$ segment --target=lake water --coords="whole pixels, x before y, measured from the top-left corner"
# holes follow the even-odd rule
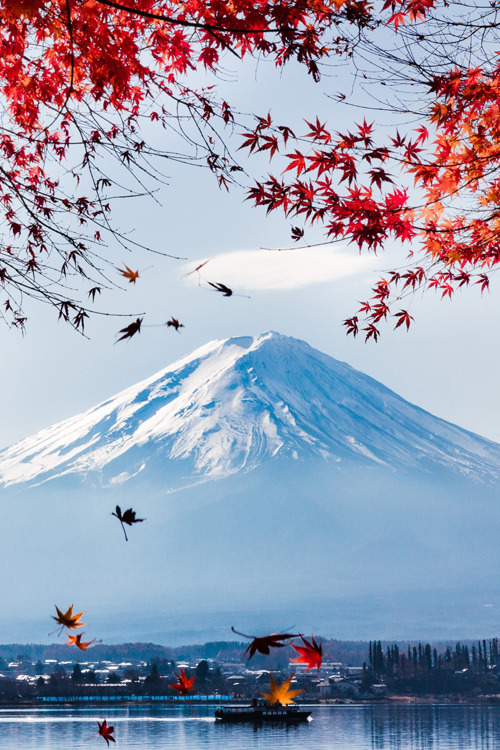
[[[125,749],[186,750],[341,750],[491,750],[500,746],[500,706],[454,706],[437,704],[420,706],[352,705],[312,707],[313,720],[306,724],[290,726],[219,725],[213,719],[213,707],[197,706],[195,718],[189,708],[133,707],[107,708],[105,715],[100,708],[48,708],[32,710],[0,710],[0,749],[46,750],[88,750],[92,747],[106,749],[106,743],[97,733],[96,721],[104,718],[115,727],[116,747]]]

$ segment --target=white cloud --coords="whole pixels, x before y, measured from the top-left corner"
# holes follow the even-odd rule
[[[283,251],[263,250],[238,250],[211,257],[199,271],[193,272],[196,267],[203,263],[207,258],[196,260],[183,267],[183,272],[190,275],[185,279],[192,284],[207,281],[222,282],[228,286],[251,291],[290,290],[327,282],[367,272],[375,268],[377,260],[373,255],[359,255],[355,250],[349,252],[330,245],[320,247],[300,248]]]

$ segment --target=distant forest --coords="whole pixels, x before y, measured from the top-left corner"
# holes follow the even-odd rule
[[[423,644],[416,641],[348,641],[333,639],[321,639],[323,647],[323,657],[325,661],[341,662],[345,666],[365,666],[376,676],[410,675],[418,670],[428,672],[449,668],[457,670],[470,667],[479,671],[498,665],[498,638],[478,641],[465,640],[460,643],[448,641],[439,641]],[[215,641],[209,643],[170,647],[149,643],[97,644],[79,656],[81,661],[146,661],[164,659],[175,662],[207,660],[241,663],[246,661],[244,654],[249,642]],[[0,659],[7,661],[43,661],[50,658],[59,661],[77,661],[74,648],[63,644],[0,644]],[[288,666],[289,657],[297,655],[288,647],[272,650],[269,656],[255,655],[250,664],[258,669],[282,670]]]

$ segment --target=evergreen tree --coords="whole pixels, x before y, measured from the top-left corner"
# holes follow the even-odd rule
[[[499,654],[498,647],[498,638],[494,637],[492,640],[491,657],[491,661],[492,665],[498,665],[498,658]]]
[[[374,664],[373,669],[374,673],[379,676],[385,672],[384,656],[382,648],[380,641],[375,641],[373,648],[373,660]]]
[[[432,669],[432,657],[430,644],[427,643],[424,649],[424,661],[426,669],[429,673]]]
[[[392,649],[388,646],[387,645],[386,656],[386,668],[387,674],[391,675],[392,677],[393,671],[393,660]]]
[[[407,657],[403,652],[400,657],[399,667],[401,675],[404,677],[406,676],[407,668]]]
[[[201,660],[198,664],[195,671],[197,684],[204,685],[208,679],[209,673],[209,666],[207,660]]]
[[[152,661],[150,671],[146,678],[144,682],[145,687],[155,687],[159,685],[161,681],[160,675],[156,661]]]
[[[38,660],[35,665],[35,675],[43,675],[45,670],[44,664],[39,660]]]

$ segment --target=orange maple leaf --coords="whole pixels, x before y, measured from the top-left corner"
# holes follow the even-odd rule
[[[322,645],[316,642],[314,636],[311,636],[311,642],[307,641],[303,636],[300,636],[304,645],[305,646],[295,646],[292,642],[291,646],[300,656],[289,661],[296,663],[307,663],[307,671],[315,667],[317,667],[318,672],[322,663]]]
[[[112,735],[114,731],[114,726],[108,726],[105,719],[102,723],[98,722],[98,734],[104,738],[109,747],[109,741],[116,742],[115,738]]]
[[[175,684],[168,685],[173,689],[178,691],[181,696],[186,696],[194,689],[193,686],[195,681],[195,677],[188,678],[183,669],[181,667],[180,674],[175,672],[178,682]]]
[[[135,284],[137,279],[139,276],[139,271],[134,271],[130,269],[127,265],[125,265],[125,269],[118,269],[122,276],[126,278],[129,282],[129,283],[133,283]]]
[[[95,639],[89,642],[82,642],[83,633],[78,634],[73,636],[67,633],[68,640],[66,645],[74,645],[82,651],[86,651],[91,644],[95,642]]]
[[[65,613],[62,613],[56,605],[57,617],[51,616],[54,620],[64,628],[65,627],[68,629],[76,629],[81,627],[85,625],[86,623],[80,621],[80,617],[85,613],[83,611],[77,614],[73,614],[73,605],[71,605]]]
[[[293,703],[293,698],[304,690],[290,690],[291,682],[294,676],[294,673],[279,686],[274,679],[272,674],[270,672],[270,693],[261,693],[271,705],[278,703],[284,706]]]

